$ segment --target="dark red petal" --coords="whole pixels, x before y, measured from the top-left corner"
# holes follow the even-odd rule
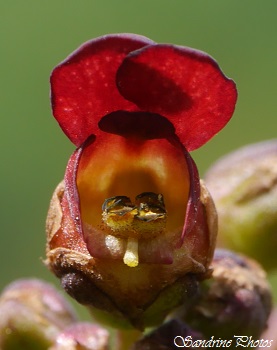
[[[53,70],[51,77],[51,93],[53,114],[59,123],[64,132],[74,144],[78,146],[84,142],[91,134],[97,134],[98,125],[98,121],[105,115],[119,109],[123,109],[129,111],[138,109],[133,103],[126,101],[118,91],[116,86],[115,79],[116,72],[123,59],[129,52],[154,43],[149,39],[142,36],[130,34],[116,34],[99,37],[86,43],[78,49],[64,61]]]
[[[140,109],[165,116],[172,122],[181,141],[188,151],[194,150],[206,142],[225,126],[233,114],[237,97],[236,87],[233,81],[225,77],[215,61],[207,54],[189,48],[162,44],[143,48],[127,55],[117,73],[117,83],[120,93],[128,100],[136,104]]]

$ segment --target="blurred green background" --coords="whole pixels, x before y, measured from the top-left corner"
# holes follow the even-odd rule
[[[49,99],[49,76],[52,69],[56,65],[83,42],[103,34],[119,32],[131,32],[145,35],[158,42],[166,42],[189,46],[205,51],[216,59],[225,73],[236,81],[239,93],[239,99],[234,117],[225,129],[209,143],[193,154],[202,175],[212,162],[225,153],[245,144],[276,137],[277,87],[277,2],[273,0],[262,1],[254,0],[213,0],[207,1],[167,0],[120,0],[116,1],[98,0],[50,0],[46,1],[28,0],[18,0],[8,1],[0,0],[0,45],[1,77],[0,81],[1,135],[1,204],[0,267],[0,288],[15,279],[28,276],[41,277],[58,284],[57,280],[43,266],[45,239],[44,226],[49,200],[56,185],[62,178],[67,161],[74,148],[64,135],[51,114]]]

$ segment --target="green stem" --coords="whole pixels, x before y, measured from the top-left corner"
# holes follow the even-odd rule
[[[115,330],[115,340],[116,346],[114,347],[118,350],[130,350],[131,345],[133,345],[135,341],[136,341],[142,336],[142,332],[137,330]]]

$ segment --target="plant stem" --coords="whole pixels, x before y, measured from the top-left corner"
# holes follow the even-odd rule
[[[142,336],[142,332],[134,329],[135,330],[116,330],[114,336],[115,334],[115,341],[116,345],[115,349],[120,350],[130,350],[131,345],[136,341]]]

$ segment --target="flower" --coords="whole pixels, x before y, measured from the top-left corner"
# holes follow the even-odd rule
[[[86,43],[54,69],[51,78],[51,90],[53,114],[70,140],[78,147],[69,160],[64,179],[55,192],[51,203],[47,223],[47,264],[62,281],[64,288],[81,303],[99,308],[126,319],[136,327],[141,328],[163,318],[170,309],[184,301],[197,286],[197,279],[207,276],[214,249],[216,234],[216,212],[208,192],[200,180],[196,166],[188,152],[200,147],[226,125],[233,113],[237,96],[234,82],[225,77],[215,61],[205,53],[185,47],[156,43],[142,36],[127,34],[117,34],[100,37]]]

